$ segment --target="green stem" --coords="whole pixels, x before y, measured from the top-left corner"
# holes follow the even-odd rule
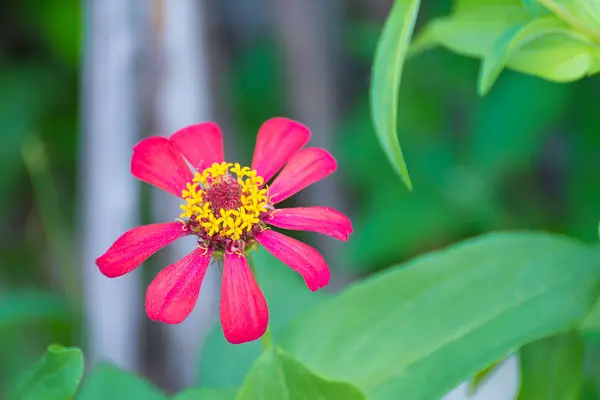
[[[22,147],[22,155],[25,167],[30,177],[33,189],[33,193],[49,243],[60,269],[61,282],[70,302],[75,305],[79,304],[79,293],[76,280],[75,281],[73,250],[70,245],[71,240],[60,209],[60,197],[50,169],[48,157],[43,143],[37,136],[31,135],[24,139]]]
[[[261,342],[263,350],[267,350],[273,347],[273,342],[272,342],[270,330],[268,324],[265,332],[261,338]],[[255,279],[256,279],[256,270],[254,262],[250,251],[245,254],[245,255],[251,270],[253,274]]]

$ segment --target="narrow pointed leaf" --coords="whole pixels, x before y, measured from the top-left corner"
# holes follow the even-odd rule
[[[371,93],[371,103],[372,113],[376,134],[384,151],[392,166],[399,175],[408,188],[412,190],[412,185],[397,135],[397,122],[398,92],[400,85],[403,68],[419,7],[420,0],[396,0],[385,24],[379,40],[373,65]]]

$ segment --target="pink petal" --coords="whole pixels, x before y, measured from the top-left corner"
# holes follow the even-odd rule
[[[146,293],[146,309],[148,317],[153,320],[173,324],[180,323],[190,314],[196,303],[200,291],[201,285],[212,256],[212,249],[196,248],[193,252],[177,262],[161,270],[149,286]]]
[[[266,330],[268,322],[268,309],[266,301],[262,292],[255,280],[251,270],[244,256],[237,254],[226,253],[225,257],[221,296],[220,317],[225,338],[231,343],[238,344],[255,340],[262,336]]]
[[[286,118],[278,117],[267,120],[259,130],[252,163],[252,169],[256,170],[258,174],[264,178],[265,183],[273,177],[289,159],[294,154],[308,142],[310,138],[310,132],[307,127],[295,121]]]
[[[350,219],[341,213],[331,208],[317,206],[319,207],[306,207],[278,209],[274,211],[267,217],[265,221],[270,224],[281,228],[295,230],[310,231],[328,235],[342,241],[347,241],[352,231],[352,225]]]
[[[331,154],[325,150],[320,148],[305,148],[294,154],[277,177],[269,188],[269,192],[272,204],[277,203],[293,195],[303,189],[333,173],[337,168],[337,163]]]
[[[317,250],[302,242],[277,232],[270,230],[266,230],[254,236],[258,242],[268,250],[272,254],[285,264],[301,275],[304,279],[306,284],[311,291],[315,291],[327,285],[330,279],[330,271],[324,259]]]
[[[215,163],[221,163],[224,159],[224,155],[222,134],[221,130],[217,124],[210,122],[192,125],[184,128],[171,135],[170,140],[193,166],[196,170],[201,171]]]
[[[158,250],[179,238],[191,233],[191,231],[184,228],[181,222],[172,222],[168,223],[162,223],[140,226],[132,229],[125,233],[115,241],[105,254],[96,259],[96,263],[102,273],[106,276],[111,278],[121,276],[133,270]]]
[[[191,181],[193,177],[192,173],[177,149],[166,137],[150,137],[143,140],[134,146],[131,164],[131,173],[139,179],[180,197],[182,190],[186,188],[186,183]]]

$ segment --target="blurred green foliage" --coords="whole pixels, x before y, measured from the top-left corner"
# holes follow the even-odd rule
[[[338,158],[356,233],[345,248],[344,267],[353,274],[367,275],[426,251],[487,231],[502,229],[541,229],[567,234],[588,242],[596,242],[600,206],[600,121],[597,104],[600,82],[598,76],[563,85],[509,71],[502,73],[485,99],[477,96],[478,61],[437,49],[410,59],[406,65],[398,101],[398,132],[415,191],[409,194],[387,163],[374,133],[369,108],[369,70],[382,20],[364,12],[348,12],[343,28],[346,58],[343,67],[348,80],[339,90],[345,102],[332,152]],[[73,303],[67,280],[78,276],[76,264],[61,265],[63,251],[74,255],[77,244],[72,240],[66,249],[57,249],[52,239],[65,229],[69,238],[76,237],[75,220],[78,128],[79,122],[78,94],[81,35],[80,1],[44,2],[29,0],[20,2],[3,2],[0,6],[0,253],[0,395],[6,395],[21,372],[25,370],[50,342],[72,343],[82,321],[69,305]],[[233,52],[225,75],[228,101],[233,107],[241,160],[249,160],[257,128],[269,116],[284,114],[281,53],[269,37],[248,38],[248,44],[242,51]],[[259,353],[258,344],[227,347],[216,327],[203,358],[203,385],[226,387],[238,386]],[[319,295],[311,294],[290,274],[291,288],[269,284],[268,277],[278,277],[279,271],[264,275],[271,261],[256,262],[274,318],[273,336],[277,339],[293,316],[321,300]],[[52,187],[38,186],[24,164],[22,151],[26,139],[33,137],[41,143],[48,159],[37,178],[52,177]],[[417,24],[449,14],[450,0],[424,3]],[[44,222],[45,190],[60,210],[51,209],[63,216],[59,224]],[[527,2],[532,14],[544,13],[531,2]],[[233,363],[237,369],[221,373]]]

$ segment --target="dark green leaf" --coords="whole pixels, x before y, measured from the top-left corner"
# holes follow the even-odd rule
[[[276,399],[299,400],[313,399],[328,400],[360,400],[366,397],[355,387],[347,383],[328,381],[315,375],[296,360],[275,349],[265,351],[254,364],[245,381],[236,400],[271,400]]]
[[[386,22],[379,40],[373,65],[371,93],[371,107],[376,134],[385,153],[395,170],[400,176],[408,188],[413,189],[396,131],[397,124],[398,92],[405,60],[420,2],[419,0],[396,0]]]
[[[153,400],[166,400],[168,397],[150,383],[138,376],[128,371],[123,370],[111,365],[98,365],[84,381],[81,389],[77,397],[78,400],[130,400],[134,399]]]
[[[581,324],[579,328],[580,331],[585,340],[590,342],[597,346],[600,346],[600,301],[597,301]]]
[[[283,330],[292,319],[300,313],[321,300],[324,295],[320,292],[314,293],[309,291],[300,277],[288,267],[261,248],[253,254],[256,270],[257,279],[264,293],[269,306],[270,320],[270,329],[276,343]],[[234,346],[227,342],[224,338],[220,324],[217,324],[205,342],[200,363],[199,373],[201,386],[224,388],[238,387],[242,382],[248,371],[261,352],[261,343],[257,341]]]
[[[598,391],[593,379],[587,378],[589,379],[585,379],[582,385],[581,392],[579,398],[579,400],[598,400],[600,397],[598,393]]]
[[[584,358],[584,345],[577,333],[568,333],[538,341],[524,346],[520,351],[520,387],[518,400],[578,400],[583,380]]]
[[[20,380],[12,394],[9,396],[9,400],[67,400],[72,398],[78,387],[83,374],[84,364],[82,352],[77,348],[66,348],[59,345],[50,345],[44,355],[30,371]]]
[[[237,392],[235,389],[221,389],[199,388],[186,390],[174,396],[172,400],[235,400]]]
[[[282,347],[317,374],[328,379],[352,382],[364,390],[370,399],[438,399],[447,391],[492,363],[507,356],[523,345],[537,339],[564,331],[584,318],[596,298],[600,269],[600,259],[596,250],[563,237],[540,233],[515,233],[490,234],[455,245],[445,250],[426,255],[355,285],[298,317],[290,326],[282,342]]]

